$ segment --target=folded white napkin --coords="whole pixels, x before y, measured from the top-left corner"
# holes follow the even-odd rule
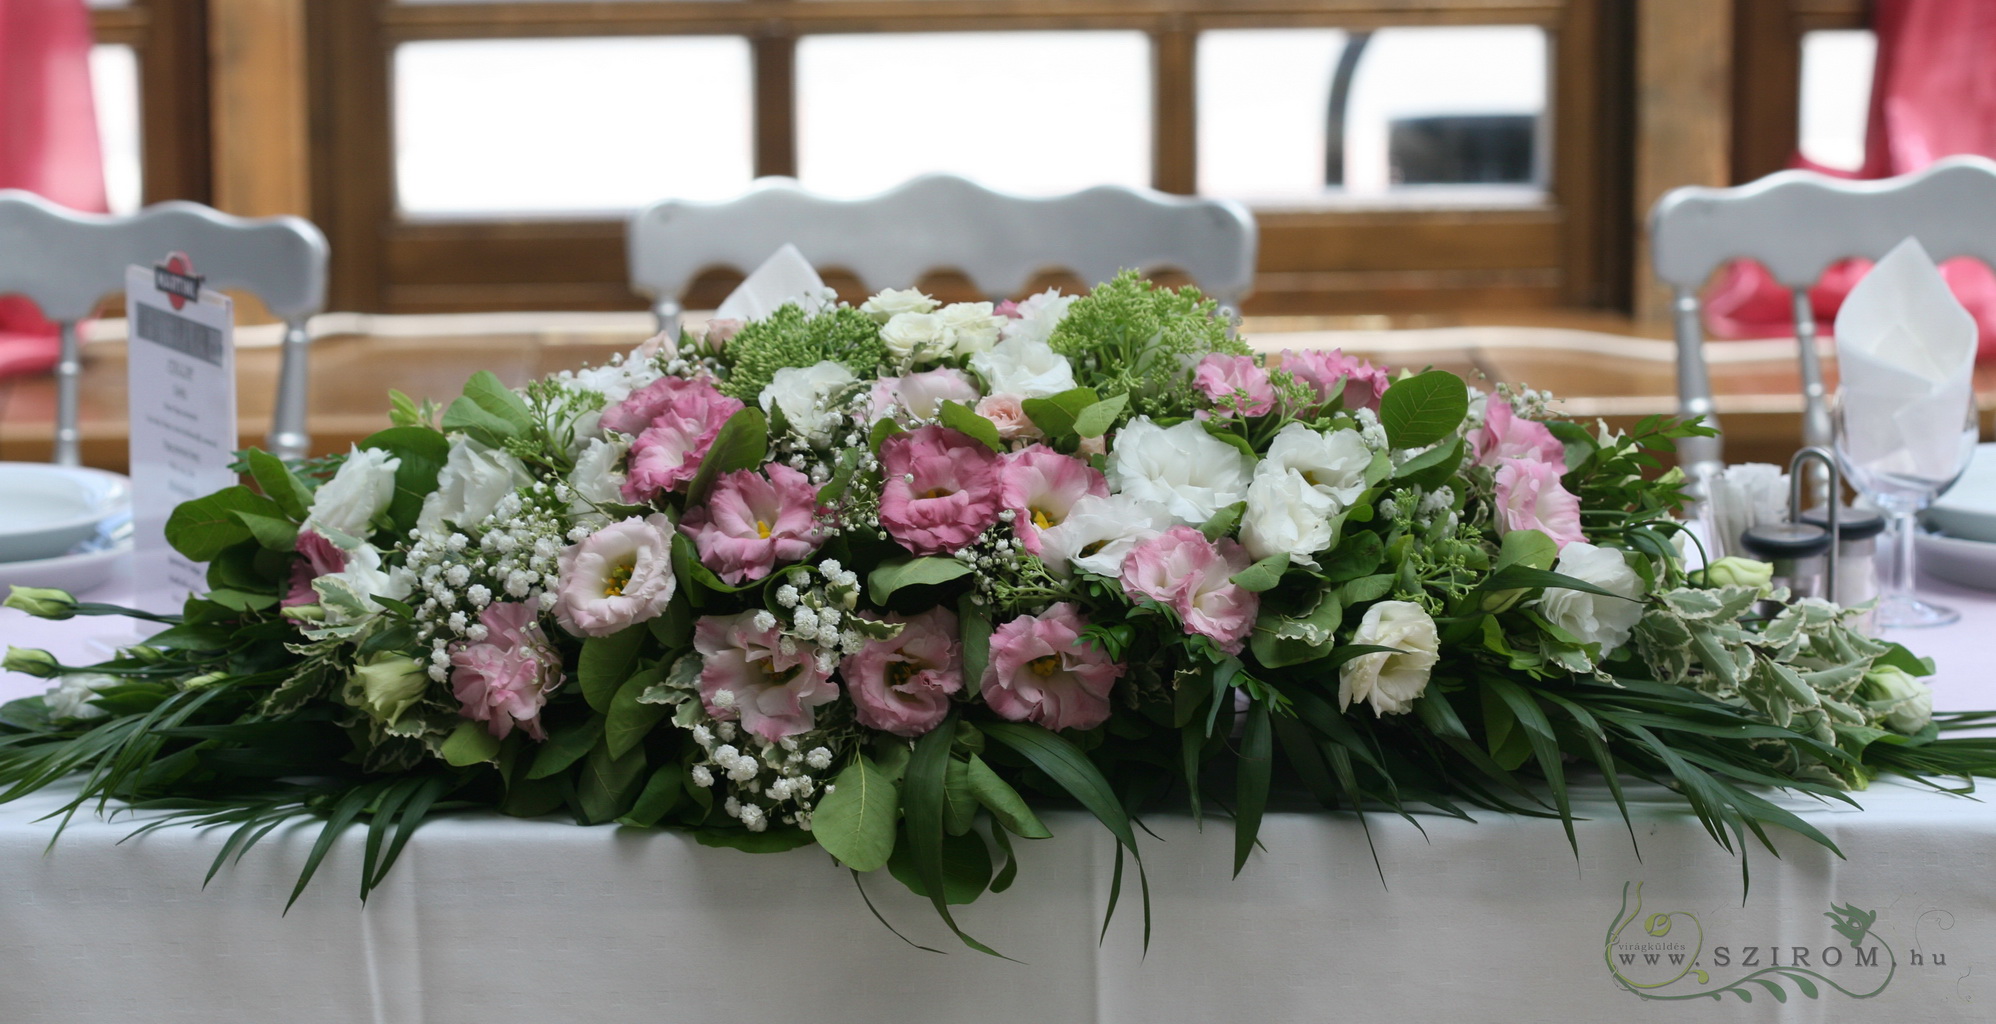
[[[1977,330],[1975,320],[1953,296],[1932,260],[1916,239],[1907,238],[1886,255],[1850,292],[1836,318],[1835,331],[1845,423],[1844,453],[1851,462],[1877,472],[1933,481],[1945,481],[1957,473],[1963,453],[1965,412],[1970,399]]]
[[[1706,506],[1712,534],[1708,539],[1714,546],[1713,557],[1746,554],[1739,538],[1747,528],[1786,522],[1789,502],[1789,477],[1781,467],[1763,463],[1747,463],[1728,466],[1708,480],[1709,494]]]
[[[755,270],[728,296],[714,314],[716,319],[754,320],[766,317],[787,303],[795,302],[808,313],[815,314],[827,304],[825,285],[816,271],[794,244],[786,243]]]

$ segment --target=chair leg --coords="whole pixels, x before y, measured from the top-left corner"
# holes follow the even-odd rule
[[[1833,450],[1833,428],[1820,361],[1816,347],[1817,333],[1813,309],[1806,287],[1793,291],[1793,307],[1804,402],[1802,421],[1802,442],[1805,447],[1818,447]],[[1829,480],[1821,464],[1812,461],[1808,464],[1809,494],[1814,503],[1821,504],[1828,500]]]
[[[1704,426],[1719,429],[1708,373],[1702,351],[1702,330],[1699,299],[1691,289],[1678,289],[1674,301],[1678,357],[1677,376],[1681,416],[1703,416]],[[1702,486],[1705,477],[1723,467],[1721,441],[1719,437],[1684,438],[1678,445],[1678,460],[1690,481],[1695,494],[1700,497],[1705,493]]]
[[[80,466],[80,395],[81,345],[75,321],[60,322],[60,354],[57,369],[57,401],[56,428],[53,461],[60,466]]]
[[[286,460],[302,459],[308,454],[310,441],[307,424],[307,411],[309,388],[309,337],[303,320],[287,321],[282,347],[282,359],[272,428],[268,441],[271,452]]]

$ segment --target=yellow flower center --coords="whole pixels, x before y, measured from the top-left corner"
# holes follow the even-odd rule
[[[948,497],[956,492],[940,487],[929,489],[919,496],[923,499],[935,499]]]
[[[604,584],[604,597],[621,596],[632,575],[634,566],[626,564],[614,567],[606,576]]]
[[[1048,655],[1028,661],[1028,668],[1035,674],[1041,677],[1049,677],[1059,670],[1059,658],[1055,655]]]
[[[1035,507],[1030,509],[1030,519],[1034,526],[1043,530],[1051,528],[1054,524],[1048,515],[1041,509]]]
[[[771,534],[771,529],[770,524],[763,520],[759,519],[756,522],[756,527],[759,539],[767,539]]]
[[[917,673],[918,669],[913,663],[906,661],[895,661],[888,665],[885,672],[887,685],[891,688],[904,685]]]
[[[1095,541],[1083,546],[1079,553],[1079,557],[1091,557],[1103,549],[1108,542],[1107,539]]]

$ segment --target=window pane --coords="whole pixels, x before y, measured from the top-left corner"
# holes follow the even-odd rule
[[[1857,171],[1863,163],[1869,103],[1877,40],[1870,30],[1815,30],[1802,35],[1800,119],[1800,149],[1804,158],[1832,168]]]
[[[800,41],[797,58],[799,177],[812,190],[841,195],[868,195],[927,172],[954,172],[998,189],[1027,194],[1054,194],[1106,183],[1145,186],[1151,178],[1150,44],[1142,33],[1091,31],[809,36]]]
[[[138,209],[142,201],[142,174],[138,71],[136,55],[131,46],[112,44],[92,46],[90,64],[95,111],[103,158],[107,199],[111,212],[127,213]]]
[[[1359,33],[1315,29],[1223,30],[1202,33],[1197,53],[1200,187],[1203,193],[1274,203],[1397,200],[1480,202],[1530,201],[1542,195],[1545,182],[1547,63],[1546,34],[1536,27],[1398,28]],[[1348,79],[1341,110],[1334,110],[1341,59]]]
[[[750,51],[740,37],[674,37],[415,42],[398,47],[394,60],[396,176],[400,207],[406,213],[542,212],[627,211],[665,197],[708,199],[737,195],[751,179]]]

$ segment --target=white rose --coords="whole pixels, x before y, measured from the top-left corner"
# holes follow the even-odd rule
[[[1127,423],[1117,435],[1108,459],[1107,478],[1113,490],[1164,505],[1177,522],[1195,526],[1203,524],[1221,509],[1244,499],[1252,475],[1252,462],[1246,454],[1211,435],[1196,421],[1185,421],[1168,428],[1158,428],[1148,417],[1139,417]]]
[[[1042,561],[1052,570],[1064,573],[1072,569],[1114,578],[1120,575],[1125,557],[1135,545],[1156,536],[1175,524],[1164,505],[1123,495],[1100,496],[1085,495],[1076,500],[1064,520],[1040,533]]]
[[[948,338],[941,319],[936,313],[896,313],[881,329],[880,335],[883,345],[894,358],[903,362],[933,359],[948,354]]]
[[[83,672],[65,674],[58,677],[56,684],[44,695],[44,702],[50,717],[57,720],[86,720],[106,717],[110,712],[88,703],[103,689],[124,684],[125,680],[108,674]]]
[[[1019,303],[1017,307],[1018,319],[1009,319],[1001,330],[1005,341],[1020,340],[1046,343],[1077,297],[1060,294],[1056,289],[1048,289]]]
[[[1344,663],[1340,669],[1339,701],[1341,710],[1361,701],[1369,704],[1378,716],[1411,712],[1413,701],[1425,691],[1438,658],[1439,638],[1435,622],[1419,604],[1405,601],[1379,601],[1368,608],[1353,637],[1353,644],[1398,647],[1398,653],[1380,652],[1362,655]]]
[[[624,442],[593,439],[581,452],[568,478],[568,483],[575,496],[570,505],[570,511],[579,524],[595,528],[607,523],[607,517],[595,510],[597,505],[624,502],[622,491],[627,475],[617,467],[629,448]]]
[[[793,434],[817,446],[829,445],[841,422],[841,417],[832,399],[856,381],[855,375],[842,364],[827,360],[808,367],[787,367],[777,370],[758,398],[764,414],[780,409]]]
[[[860,306],[860,312],[867,314],[878,322],[885,323],[897,315],[904,313],[926,314],[934,311],[938,305],[937,301],[916,289],[886,289],[870,298]]]
[[[975,353],[969,360],[971,368],[984,378],[990,393],[1014,394],[1024,398],[1043,398],[1073,389],[1077,386],[1069,361],[1042,341],[1008,338],[987,351]]]
[[[318,576],[312,584],[324,610],[326,625],[339,625],[358,621],[379,613],[382,608],[370,599],[377,596],[398,600],[405,600],[413,590],[414,577],[407,568],[399,566],[383,570],[380,552],[371,545],[363,544],[348,552],[347,566],[342,572]]]
[[[532,477],[519,459],[501,450],[493,449],[467,437],[458,437],[453,441],[444,466],[438,473],[436,489],[426,496],[416,525],[424,535],[445,532],[447,522],[463,527],[473,526],[491,515],[496,505],[507,495],[532,482]]]
[[[1246,507],[1240,528],[1240,539],[1250,555],[1257,560],[1286,552],[1292,563],[1316,567],[1315,554],[1328,548],[1333,542],[1332,519],[1339,510],[1335,501],[1294,470],[1269,471],[1266,461],[1257,468],[1246,495]]]
[[[1289,423],[1276,435],[1256,473],[1294,471],[1342,508],[1352,505],[1366,489],[1365,472],[1372,459],[1372,453],[1358,431],[1350,429],[1320,432],[1298,423]]]
[[[384,450],[354,448],[334,476],[318,489],[303,526],[323,535],[344,547],[367,537],[371,531],[369,523],[386,509],[395,494],[395,474],[401,461]]]
[[[993,315],[993,304],[988,302],[950,304],[938,313],[948,341],[947,350],[957,354],[968,354],[988,351],[998,342],[1002,327],[1008,322],[1007,318]]]
[[[1577,541],[1568,543],[1561,552],[1553,571],[1593,584],[1620,597],[1609,597],[1563,588],[1548,588],[1536,604],[1547,620],[1585,643],[1599,643],[1603,657],[1627,642],[1643,611],[1644,582],[1628,564],[1622,551]]]

